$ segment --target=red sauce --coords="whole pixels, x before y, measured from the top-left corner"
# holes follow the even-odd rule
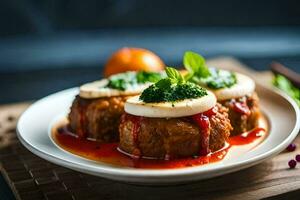
[[[141,152],[139,148],[139,142],[138,138],[139,134],[140,126],[142,118],[141,116],[128,115],[124,115],[124,118],[125,116],[126,120],[130,120],[133,124],[132,134],[133,140],[135,147],[134,152],[133,150],[132,156],[133,158],[137,158],[137,159],[141,157]]]
[[[203,112],[203,116],[204,115],[208,117],[210,117],[216,114],[217,113],[217,109],[218,109],[216,106],[212,108],[207,111]]]
[[[206,154],[202,156],[185,158],[179,159],[170,159],[167,154],[165,160],[151,159],[143,159],[145,158],[134,159],[126,154],[122,153],[118,150],[118,143],[108,143],[102,144],[96,141],[94,141],[75,136],[74,134],[70,132],[67,125],[63,125],[58,128],[54,128],[53,131],[52,136],[56,143],[62,148],[72,153],[91,160],[99,161],[110,164],[127,167],[150,169],[168,169],[181,168],[201,165],[216,162],[221,160],[225,157],[229,150],[232,146],[249,144],[256,141],[256,140],[264,137],[266,133],[265,129],[261,128],[257,128],[253,130],[238,136],[231,137],[229,140],[227,145],[222,149],[216,152]],[[205,128],[206,122],[200,121]]]
[[[218,109],[215,105],[214,107],[205,112],[201,113],[191,116],[192,120],[198,124],[201,134],[200,132],[201,139],[200,137],[200,150],[199,154],[200,156],[204,156],[210,153],[209,145],[210,131],[210,118],[216,114]]]
[[[192,119],[196,122],[199,127],[201,133],[200,134],[200,150],[199,155],[202,156],[206,155],[210,153],[209,144],[209,137],[210,133],[209,129],[210,125],[209,117],[201,113],[202,114],[197,114],[192,116]]]
[[[250,115],[251,113],[251,112],[246,102],[247,101],[235,101],[233,102],[232,103],[232,107],[234,111],[240,113],[244,115]]]
[[[229,143],[232,145],[243,145],[248,144],[253,142],[257,139],[263,136],[264,133],[266,132],[264,128],[256,128],[252,130],[251,131],[240,134],[241,135],[234,136],[229,139]]]
[[[59,146],[68,151],[74,154],[93,160],[104,162],[110,164],[128,167],[140,168],[153,169],[167,169],[188,167],[201,165],[211,163],[222,160],[226,155],[231,145],[229,145],[218,151],[205,156],[201,156],[193,158],[174,159],[170,160],[146,159],[141,158],[139,159],[133,159],[129,156],[122,153],[118,150],[118,143],[107,143],[101,144],[98,142],[80,138],[72,135],[66,126],[62,126],[53,132],[53,137],[55,141]]]

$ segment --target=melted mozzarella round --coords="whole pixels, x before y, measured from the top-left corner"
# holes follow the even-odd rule
[[[224,88],[215,90],[210,89],[216,96],[218,100],[226,100],[230,99],[237,98],[244,96],[248,94],[252,94],[254,92],[255,88],[255,82],[249,77],[245,75],[238,73],[236,73],[237,83],[234,85],[228,88]]]
[[[80,91],[79,93],[80,97],[88,99],[99,98],[103,97],[120,96],[136,95],[139,94],[146,88],[150,85],[150,83],[146,84],[137,84],[130,87],[125,90],[124,91],[105,87],[108,83],[108,79],[102,79],[102,80],[89,83],[85,84],[80,87]]]
[[[216,98],[213,93],[208,91],[208,95],[195,99],[186,99],[181,101],[173,102],[150,103],[146,103],[140,100],[139,101],[139,96],[135,96],[128,99],[125,104],[125,112],[134,115],[139,116],[161,118],[173,118],[180,117],[189,116],[204,112],[210,109],[216,105]]]

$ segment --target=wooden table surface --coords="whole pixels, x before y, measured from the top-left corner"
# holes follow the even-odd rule
[[[300,154],[300,148],[292,152],[283,152],[275,157],[253,167],[233,173],[211,179],[194,182],[186,184],[165,186],[145,186],[122,183],[88,175],[70,170],[50,163],[34,155],[23,147],[17,139],[15,131],[16,121],[20,115],[31,103],[27,103],[15,104],[0,106],[0,157],[1,171],[17,199],[122,199],[214,199],[260,199],[264,198],[279,199],[300,199],[300,166],[290,170],[287,164],[290,159],[294,157],[297,153]],[[222,58],[211,61],[212,64],[221,64],[225,68],[233,65],[245,73],[249,73],[247,68],[234,60],[226,58]],[[249,72],[258,79],[270,80],[270,72],[256,74]],[[300,139],[298,136],[295,142],[300,147]]]

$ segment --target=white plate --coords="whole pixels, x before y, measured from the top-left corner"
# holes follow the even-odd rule
[[[177,169],[169,169],[159,170],[126,168],[93,161],[85,159],[67,152],[57,147],[49,137],[49,131],[53,122],[59,117],[64,116],[69,112],[69,108],[74,97],[78,93],[78,89],[74,88],[62,91],[46,97],[38,101],[31,106],[24,112],[19,121],[17,127],[18,136],[23,145],[35,154],[51,162],[74,170],[110,179],[141,184],[161,184],[185,182],[209,178],[240,170],[254,165],[274,156],[284,150],[293,140],[297,135],[300,126],[299,113],[299,109],[294,101],[285,95],[281,94],[277,91],[273,91],[257,85],[257,91],[260,98],[260,105],[268,120],[270,126],[269,135],[259,144],[254,148],[246,147],[239,147],[230,151],[222,161],[200,166]]]

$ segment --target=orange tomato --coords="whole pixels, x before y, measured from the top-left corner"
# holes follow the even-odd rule
[[[145,49],[137,48],[122,48],[114,53],[105,65],[104,74],[107,77],[113,74],[115,74],[128,71],[159,71],[163,70],[165,66],[163,62],[157,55],[150,51]]]

